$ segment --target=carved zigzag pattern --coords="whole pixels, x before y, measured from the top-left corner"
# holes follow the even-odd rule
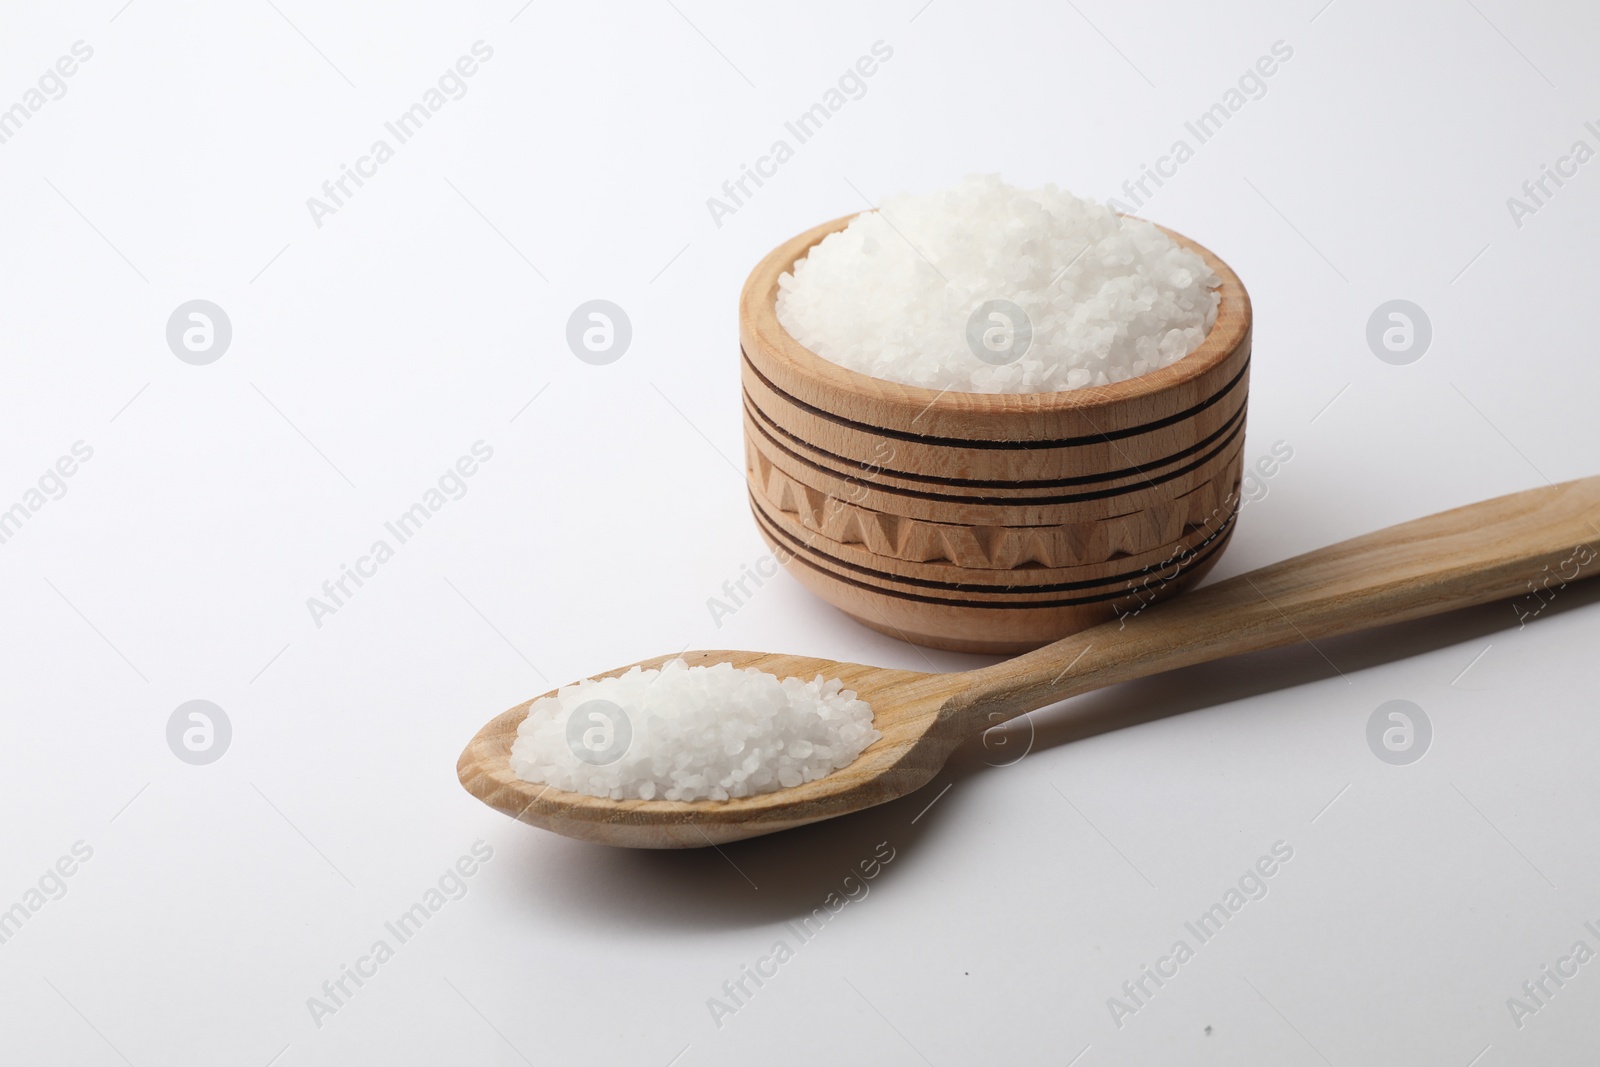
[[[1168,503],[1155,505],[1130,515],[1044,527],[971,526],[938,523],[873,511],[797,482],[753,446],[747,447],[747,472],[752,488],[769,504],[795,517],[802,526],[840,544],[861,544],[874,553],[913,562],[949,562],[965,568],[1008,569],[1032,563],[1048,567],[1070,567],[1099,564],[1123,556],[1136,555],[1176,544],[1190,527],[1217,528],[1227,517],[1233,506],[1234,476],[1231,471]]]

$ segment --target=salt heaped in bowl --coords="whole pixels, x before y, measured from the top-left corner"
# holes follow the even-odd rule
[[[655,670],[635,667],[620,676],[579,682],[531,703],[511,750],[511,768],[518,777],[570,792],[614,799],[719,800],[756,795],[813,781],[848,765],[881,734],[873,727],[871,707],[835,679],[783,679],[755,668],[739,669],[727,663],[694,668],[678,658]]]
[[[1198,348],[1217,319],[1219,279],[1198,253],[1186,249],[1149,222],[1120,215],[1111,207],[1047,185],[1043,190],[1018,190],[994,176],[970,177],[953,190],[885,198],[877,211],[860,214],[843,230],[825,237],[778,282],[777,319],[794,340],[825,359],[873,377],[933,389],[990,393],[1050,392],[1116,383],[1171,364]],[[968,325],[978,307],[995,300],[1008,301],[1023,311],[1032,339],[1017,359],[998,363],[975,355]]]

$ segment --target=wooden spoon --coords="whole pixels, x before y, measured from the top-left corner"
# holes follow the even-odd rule
[[[1570,582],[1594,574],[1600,540],[1600,476],[1496,498],[1381,530],[1225,580],[992,666],[957,673],[931,674],[771,653],[702,651],[682,655],[692,666],[726,662],[785,676],[838,678],[871,705],[881,737],[848,767],[812,782],[762,795],[725,801],[613,800],[573,794],[516,778],[509,765],[509,751],[531,699],[492,719],[469,743],[457,763],[458,776],[467,791],[508,816],[569,836],[613,845],[654,848],[695,847],[739,840],[846,814],[901,797],[928,783],[963,741],[1016,716],[1103,686],[1242,653],[1289,645],[1509,597],[1520,597],[1506,612],[1506,621],[1526,620]],[[638,663],[651,668],[675,657],[665,656]]]

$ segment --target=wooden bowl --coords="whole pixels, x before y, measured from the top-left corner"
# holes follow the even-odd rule
[[[778,322],[775,306],[779,278],[823,238],[849,224],[848,215],[799,235],[776,248],[751,272],[741,295],[740,312],[747,473],[754,520],[779,560],[807,587],[866,626],[920,644],[959,651],[1006,653],[1027,650],[1112,618],[1126,617],[1196,581],[1214,564],[1231,535],[1237,515],[1248,387],[1252,311],[1247,292],[1231,269],[1206,249],[1170,230],[1168,236],[1202,256],[1221,279],[1218,320],[1198,349],[1168,367],[1104,387],[1033,394],[942,392],[877,379],[830,362],[798,344]]]

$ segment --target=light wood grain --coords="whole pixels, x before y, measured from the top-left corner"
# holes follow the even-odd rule
[[[526,822],[585,840],[635,847],[694,847],[742,839],[841,815],[903,796],[929,782],[961,742],[1009,718],[1096,688],[1192,664],[1308,641],[1524,594],[1552,574],[1573,582],[1600,573],[1600,476],[1498,498],[1388,528],[1250,572],[987,668],[937,675],[768,653],[713,651],[686,654],[693,665],[727,661],[783,675],[837,677],[873,706],[875,726],[885,735],[848,767],[820,780],[762,796],[721,802],[612,801],[561,792],[517,779],[509,768],[509,749],[531,700],[493,719],[469,744],[458,762],[458,775],[468,791],[493,807]],[[1508,603],[1506,624],[1518,621]],[[653,667],[671,656],[643,662]]]
[[[762,259],[745,284],[740,307],[747,465],[753,512],[764,537],[803,585],[870,627],[923,644],[966,651],[1022,651],[1121,614],[1129,600],[1173,596],[1215,562],[1195,560],[1151,589],[1150,573],[1131,573],[1134,556],[1160,571],[1197,539],[1219,550],[1230,537],[1242,462],[1250,361],[1250,304],[1242,284],[1222,260],[1181,235],[1168,234],[1204,258],[1220,278],[1218,320],[1198,350],[1169,367],[1105,387],[1037,394],[986,394],[922,389],[873,378],[826,361],[794,341],[776,319],[778,279],[817,242],[849,223],[848,216],[799,235]],[[1035,568],[1084,568],[1066,581],[1090,583],[1071,596],[1037,597],[1025,587],[1049,583]],[[906,563],[990,571],[981,577],[938,575]],[[930,581],[942,584],[937,593],[915,587]]]

